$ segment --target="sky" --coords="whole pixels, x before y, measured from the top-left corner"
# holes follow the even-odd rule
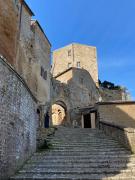
[[[52,50],[62,47],[71,43],[79,43],[97,47],[98,62],[99,74],[99,79],[102,81],[106,80],[115,83],[115,84],[127,87],[129,91],[132,95],[133,100],[135,100],[135,0],[26,0],[26,1],[34,13],[35,15],[34,19],[37,19],[43,28],[46,34],[52,45]]]

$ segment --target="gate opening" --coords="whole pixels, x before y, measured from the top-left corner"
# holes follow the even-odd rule
[[[52,107],[52,123],[54,126],[63,125],[64,125],[67,119],[67,113],[65,104],[64,104],[57,102],[59,104],[53,104]]]

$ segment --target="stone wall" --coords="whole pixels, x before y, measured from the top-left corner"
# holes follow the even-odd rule
[[[71,91],[71,100],[74,108],[78,107],[81,108],[91,105],[93,105],[97,102],[99,102],[99,98],[100,98],[99,92],[93,79],[87,70],[83,69],[73,68],[73,74],[72,79],[69,80],[68,83],[70,87]]]
[[[127,127],[131,128],[135,128],[135,103],[133,102],[102,102],[104,103],[99,103],[98,110],[100,114],[100,118],[101,122],[102,120],[106,122],[112,123],[116,125],[119,125],[126,128]]]
[[[77,62],[80,62],[80,67],[88,71],[90,74],[93,80],[96,84],[97,86],[98,84],[98,73],[97,58],[97,51],[96,47],[89,46],[85,45],[77,44],[72,45],[74,46],[74,61],[75,65],[74,67],[78,66],[77,65]]]
[[[37,81],[37,98],[41,104],[44,104],[50,102],[50,82],[51,78],[50,74],[51,66],[50,60],[51,56],[51,45],[43,31],[40,25],[37,21],[33,21],[30,23],[32,23],[31,27],[32,27],[34,39],[33,48],[33,54],[32,52],[33,59],[32,57],[33,63],[31,61],[33,77],[35,74]],[[42,74],[41,72],[41,67],[43,70]]]
[[[23,80],[4,60],[0,59],[0,115],[0,179],[5,179],[15,173],[15,172],[36,150],[36,133],[38,125],[38,117],[36,112],[37,110],[36,101],[34,97],[31,93],[26,84]]]
[[[63,48],[61,48],[59,49],[54,51],[53,54],[53,63],[52,72],[53,76],[55,76],[64,71],[67,69],[68,69],[68,63],[71,63],[72,68],[73,66],[73,49],[72,44],[67,46]],[[71,51],[71,55],[69,57],[68,52],[69,51]]]
[[[111,136],[117,140],[122,144],[133,152],[135,152],[135,140],[134,142],[135,136],[135,102],[109,102],[105,103],[99,103],[97,107],[98,112],[98,116],[99,128],[103,130],[106,134]]]
[[[100,97],[98,90],[95,83],[87,70],[83,69],[75,68],[71,68],[57,76],[56,75],[56,79],[62,84],[63,83],[69,90],[70,94],[68,94],[68,98],[70,99],[70,107],[75,108],[80,107],[78,108],[82,108],[85,106],[93,105],[97,102],[99,101],[99,97]]]
[[[106,102],[109,101],[130,101],[131,99],[131,97],[129,93],[125,91],[127,90],[123,89],[117,89],[119,90],[115,89],[109,89],[101,87],[99,87],[99,91],[102,98],[102,101]]]
[[[126,148],[130,150],[134,153],[135,153],[135,129],[133,128],[124,128],[120,126],[114,125],[112,123],[108,123],[107,121],[107,123],[102,121],[101,123],[100,121],[100,130],[104,131],[105,134],[109,136],[110,136],[115,139]]]

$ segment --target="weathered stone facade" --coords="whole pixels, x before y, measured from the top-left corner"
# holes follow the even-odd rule
[[[23,77],[33,94],[38,100],[38,105],[43,107],[39,109],[42,111],[40,116],[42,121],[44,121],[44,117],[43,113],[46,114],[50,107],[50,78],[51,80],[50,71],[51,65],[50,63],[51,45],[42,28],[39,23],[35,20],[31,20],[31,18],[34,14],[33,13],[24,0],[13,0],[9,2],[7,0],[6,4],[3,0],[0,3],[0,8],[2,8],[0,14],[0,39],[1,43],[0,48],[0,54],[5,57],[6,57],[6,61],[10,63],[15,70]],[[39,123],[43,125],[43,122]]]
[[[77,68],[82,70],[82,73],[84,69],[85,70],[89,73],[92,78],[92,80],[89,84],[89,85],[95,83],[98,89],[100,96],[99,101],[117,101],[119,100],[124,101],[131,100],[130,96],[124,88],[118,89],[109,89],[99,86],[98,79],[98,75],[97,58],[97,54],[96,47],[92,47],[90,46],[74,43],[54,51],[53,54],[53,62],[52,73],[54,77],[59,77],[58,80],[67,84],[67,83],[72,77],[72,73],[67,70],[72,67]],[[96,94],[94,90],[92,90],[92,92],[96,97],[97,92]],[[65,72],[67,73],[62,73]],[[75,101],[77,100],[76,98]]]
[[[14,0],[6,1],[2,0],[0,3],[0,73],[0,102],[1,100],[0,112],[0,179],[5,179],[14,174],[17,169],[36,151],[36,141],[40,135],[40,131],[44,127],[45,115],[48,110],[49,112],[50,104],[50,67],[51,67],[50,63],[51,45],[39,23],[31,18],[34,14],[33,13],[24,0]]]
[[[0,179],[5,179],[14,173],[28,158],[32,153],[36,151],[36,133],[39,121],[36,110],[37,108],[37,102],[24,81],[5,61],[0,58],[0,114]]]
[[[44,105],[50,101],[50,66],[51,68],[50,61],[51,45],[44,33],[38,21],[32,20],[31,21],[31,16],[25,6],[22,6],[21,15],[20,30],[19,43],[17,48],[16,67],[17,72],[23,76],[33,93],[38,100],[40,104]]]
[[[16,0],[18,1],[13,0],[9,2],[8,0],[6,3],[2,0],[0,6],[0,19],[1,17],[0,24],[0,39],[1,43],[0,48],[0,54],[6,58],[6,59],[14,68],[25,80],[31,90],[35,96],[38,100],[40,104],[44,104],[44,105],[50,101],[50,70],[51,66],[50,63],[51,45],[43,30],[38,22],[34,20],[31,20],[31,18],[34,14],[33,13],[28,6],[25,1],[21,0]]]
[[[54,51],[53,54],[53,65],[52,72],[53,76],[55,76],[62,72],[71,67],[81,68],[87,70],[90,74],[95,83],[98,85],[98,75],[97,58],[97,54],[96,47],[95,47],[74,43],[72,44],[67,46],[60,49]]]
[[[85,69],[74,68],[70,68],[56,76],[55,77],[56,81],[57,79],[57,84],[55,80],[54,79],[53,88],[53,94],[52,103],[62,105],[58,103],[61,101],[62,103],[63,101],[66,106],[66,111],[69,113],[67,123],[68,121],[71,126],[73,123],[73,121],[77,121],[80,127],[81,125],[81,115],[79,109],[89,106],[94,106],[95,103],[99,101],[100,95],[96,86],[88,71],[84,70]]]

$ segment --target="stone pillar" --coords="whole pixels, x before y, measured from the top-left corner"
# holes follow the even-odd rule
[[[82,128],[84,128],[84,118],[83,113],[81,119],[82,124]]]
[[[91,113],[90,115],[91,119],[91,128],[93,129],[97,128],[96,127],[95,114],[96,113]]]

